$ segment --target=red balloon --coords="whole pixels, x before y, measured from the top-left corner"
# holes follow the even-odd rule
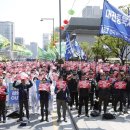
[[[68,24],[70,22],[68,20],[64,20],[64,24]]]
[[[64,26],[61,26],[60,29],[63,30],[64,30]]]

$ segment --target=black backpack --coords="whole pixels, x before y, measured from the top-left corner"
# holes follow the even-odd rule
[[[97,111],[93,110],[93,112],[92,110],[90,114],[92,117],[96,117],[100,115],[101,114]]]
[[[111,120],[112,119],[116,119],[115,115],[114,115],[110,113],[106,113],[102,115],[102,119]]]
[[[95,110],[99,110],[99,102],[100,101],[96,100],[95,99],[93,109]]]

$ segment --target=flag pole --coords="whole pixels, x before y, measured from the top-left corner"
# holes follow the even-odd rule
[[[103,10],[105,6],[105,1],[108,1],[106,0],[103,1],[103,6],[101,19],[100,24],[99,34],[96,36],[100,36],[98,37],[102,36],[100,35],[101,29],[103,27],[101,27],[103,19]],[[95,58],[96,65],[95,66],[95,75],[96,73],[97,64],[98,60]],[[99,41],[98,44],[99,46]]]
[[[61,25],[61,0],[59,0],[59,53],[60,51],[59,59],[61,59],[61,27],[60,29]]]
[[[128,44],[126,47],[126,73],[127,71],[127,59],[128,57],[127,52]],[[130,11],[128,6],[127,9],[128,13],[127,13],[129,17],[130,15]]]
[[[105,6],[105,4],[104,4],[106,0],[103,1],[103,6],[101,18],[100,24],[101,26],[102,25],[103,17],[103,10]],[[100,31],[101,33],[101,28],[102,28],[100,25],[99,33]],[[100,33],[98,35],[100,36]]]

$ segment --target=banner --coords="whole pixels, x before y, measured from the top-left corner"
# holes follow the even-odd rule
[[[36,80],[37,93],[37,96],[39,100],[39,89],[38,91],[39,88],[40,80]]]
[[[9,104],[13,104],[18,103],[19,99],[19,93],[18,89],[17,89],[12,86],[14,84],[10,83],[9,86]]]
[[[71,46],[70,41],[70,37],[69,33],[66,33],[66,48],[65,59],[68,60],[71,58],[72,58],[73,55]]]
[[[127,15],[122,11],[118,9],[113,6],[107,1],[105,0],[104,2],[102,14],[102,18],[100,28],[100,34],[104,34],[109,35],[115,37],[121,38],[130,43],[130,16]]]

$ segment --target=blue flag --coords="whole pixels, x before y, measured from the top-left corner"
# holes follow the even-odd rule
[[[72,53],[77,53],[75,54],[81,58],[81,59],[85,59],[86,56],[82,48],[81,48],[76,40],[76,36],[75,36],[72,42],[72,47],[74,52]]]
[[[128,16],[130,16],[130,8],[128,6]]]
[[[81,56],[80,54],[81,58],[82,59],[87,60],[87,57],[84,51],[83,50],[82,48],[81,52]]]
[[[68,60],[73,56],[72,50],[70,42],[70,37],[69,33],[66,33],[66,48],[65,59]]]
[[[104,3],[103,7],[102,18],[100,28],[100,34],[104,34],[109,35],[115,37],[121,38],[130,43],[130,17],[120,10],[111,5],[108,1],[105,0]]]

